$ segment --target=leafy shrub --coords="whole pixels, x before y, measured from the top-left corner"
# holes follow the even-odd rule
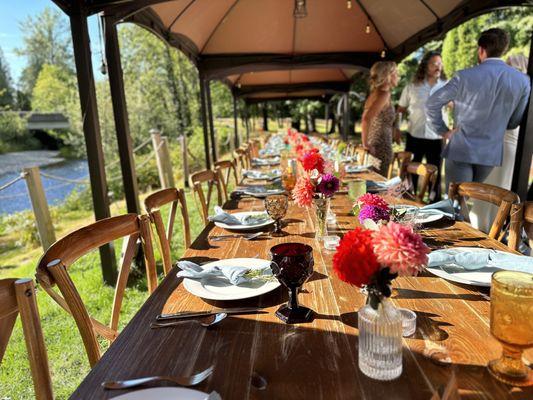
[[[19,212],[6,216],[2,218],[1,224],[5,233],[15,233],[17,237],[16,245],[22,247],[28,247],[32,248],[37,247],[40,243],[40,241],[34,215],[30,209],[25,211]]]

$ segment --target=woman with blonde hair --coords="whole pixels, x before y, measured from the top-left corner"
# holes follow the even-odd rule
[[[381,61],[375,63],[370,70],[370,93],[366,100],[362,120],[362,141],[363,147],[367,149],[371,157],[369,157],[373,166],[384,176],[386,176],[390,164],[393,160],[392,139],[393,141],[393,128],[395,117],[395,113],[394,108],[391,102],[391,89],[398,85],[398,76],[396,63],[391,61]]]

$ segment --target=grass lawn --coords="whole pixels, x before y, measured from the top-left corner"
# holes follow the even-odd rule
[[[54,393],[57,399],[66,399],[76,388],[90,370],[84,347],[73,318],[64,311],[42,290],[38,290],[37,299],[51,370]],[[4,400],[35,399],[21,324],[19,317],[0,368],[0,399]],[[71,275],[91,315],[102,322],[109,323],[113,294],[113,287],[103,286],[98,251],[89,254],[76,262],[70,270]],[[0,235],[0,279],[11,277],[34,277],[35,269],[42,252],[40,248],[26,248],[16,244],[18,234],[15,229],[6,229]],[[120,330],[129,321],[147,298],[146,282],[143,278],[127,289],[121,313]],[[74,211],[57,213],[61,219],[54,222],[58,225],[56,232],[58,239],[73,230],[93,222],[93,212]],[[203,226],[191,192],[187,192],[187,197],[193,238],[199,234]],[[172,245],[172,256],[174,260],[183,254],[184,247],[181,238],[183,238],[180,213],[177,212],[174,237]],[[111,209],[113,214],[118,215],[125,212],[124,201],[113,203]],[[118,259],[120,255],[121,243],[117,241],[114,246]],[[102,341],[103,349],[108,347],[107,341]],[[168,212],[166,208],[163,212],[164,221]],[[161,268],[159,254],[156,254],[159,267]]]

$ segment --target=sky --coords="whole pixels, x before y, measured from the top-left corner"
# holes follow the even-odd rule
[[[19,26],[19,22],[23,21],[29,16],[39,14],[46,7],[50,7],[57,10],[61,10],[50,0],[0,0],[0,47],[8,64],[12,80],[16,84],[24,67],[26,62],[25,58],[16,55],[14,49],[22,46],[22,36]],[[101,63],[98,33],[97,18],[94,16],[89,18],[89,25],[93,57],[93,66],[96,80],[102,77],[98,70]],[[66,14],[64,19],[68,20]]]

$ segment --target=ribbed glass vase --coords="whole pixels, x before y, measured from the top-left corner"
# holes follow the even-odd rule
[[[374,379],[384,381],[392,380],[400,376],[402,372],[402,318],[400,313],[388,299],[384,298],[379,303],[377,311],[368,304],[367,304],[359,310],[358,315],[359,340],[358,357],[359,368],[367,376]]]
[[[317,198],[313,199],[313,202],[316,214],[316,220],[315,231],[316,229],[315,238],[318,240],[322,240],[324,236],[328,236],[327,227],[327,217],[329,206],[330,198]]]

